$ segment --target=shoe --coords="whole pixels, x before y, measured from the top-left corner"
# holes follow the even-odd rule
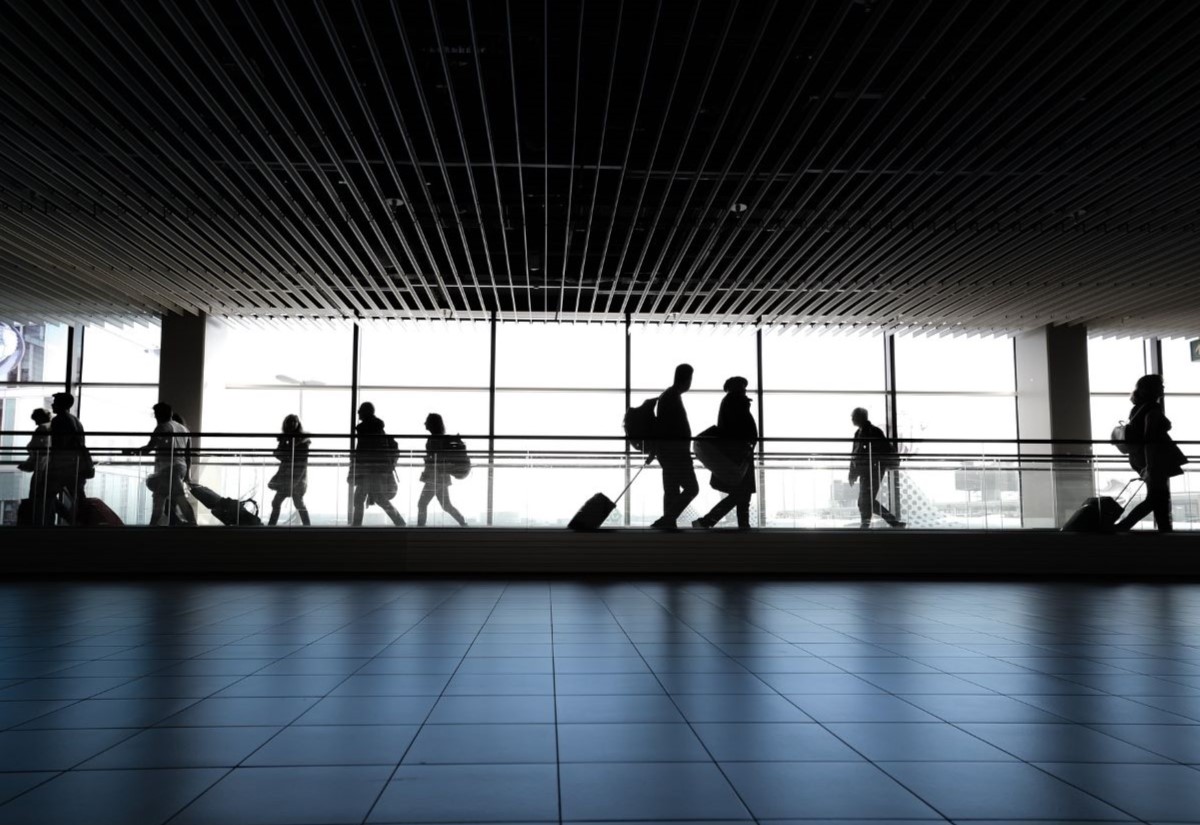
[[[707,530],[711,529],[715,526],[702,518],[692,521],[692,528]]]
[[[898,520],[894,520],[889,522],[889,526],[893,528],[902,529],[907,527],[907,523],[903,521]]]
[[[863,530],[867,530],[871,529],[871,522],[864,522],[860,524],[858,529]]]
[[[650,524],[651,529],[663,530],[664,531],[678,531],[679,529],[676,522],[661,518]]]

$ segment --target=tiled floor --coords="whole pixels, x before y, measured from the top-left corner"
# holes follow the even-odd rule
[[[764,822],[1200,822],[1200,585],[868,583],[422,582],[0,585],[0,824],[337,825],[341,823]]]

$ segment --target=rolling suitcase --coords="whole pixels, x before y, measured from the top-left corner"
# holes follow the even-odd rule
[[[1111,529],[1117,522],[1126,507],[1119,500],[1133,483],[1141,480],[1136,478],[1126,484],[1115,497],[1106,496],[1090,497],[1071,515],[1061,529],[1065,532],[1099,532]]]
[[[641,473],[645,465],[642,466],[614,502],[602,493],[598,493],[589,498],[568,524],[568,529],[579,531],[594,531],[599,529],[616,508],[616,503],[625,495]]]
[[[90,497],[85,499],[79,516],[81,524],[85,526],[123,526],[123,522],[117,514],[104,502],[98,498]]]

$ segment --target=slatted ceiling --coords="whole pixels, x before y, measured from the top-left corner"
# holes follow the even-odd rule
[[[70,3],[66,0],[2,0],[0,74],[0,316],[33,320],[127,319],[199,311],[232,318],[394,319],[499,317],[715,323],[857,331],[1010,332],[1050,323],[1082,323],[1098,334],[1194,335],[1200,325],[1200,297],[1193,286],[1200,259],[1200,5],[1169,0],[1096,3],[855,0],[776,2],[345,0]]]

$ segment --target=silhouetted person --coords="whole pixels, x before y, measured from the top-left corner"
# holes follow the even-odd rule
[[[351,482],[354,486],[353,501],[352,526],[362,526],[366,505],[375,504],[384,510],[396,526],[404,526],[404,520],[390,502],[399,488],[394,475],[394,457],[391,452],[383,421],[376,416],[373,404],[364,401],[358,409],[359,422],[356,426],[357,437],[352,456]]]
[[[42,408],[36,408],[30,417],[36,426],[26,447],[27,459],[18,465],[18,469],[31,474],[29,490],[30,514],[33,525],[43,526],[49,523],[50,503],[50,492],[47,485],[47,475],[49,463],[50,433],[50,413]]]
[[[192,449],[190,429],[188,428],[187,423],[183,416],[177,412],[172,412],[171,419],[174,422],[182,426],[187,433],[185,453],[185,478],[190,483],[191,479],[192,457]]]
[[[741,471],[740,478],[723,478],[714,473],[710,485],[727,495],[702,518],[693,521],[693,527],[706,529],[714,527],[735,507],[738,529],[746,530],[750,528],[749,514],[751,497],[757,492],[753,461],[754,447],[758,440],[757,425],[750,410],[751,402],[746,393],[749,381],[741,376],[728,379],[722,387],[726,394],[720,405],[717,427],[718,446]]]
[[[54,415],[50,422],[50,453],[47,469],[47,488],[49,492],[49,503],[56,505],[57,512],[69,523],[75,523],[78,519],[79,512],[84,503],[84,488],[86,481],[95,472],[87,449],[84,429],[79,419],[70,411],[74,404],[74,398],[71,393],[53,393],[51,408]]]
[[[268,488],[275,491],[268,524],[272,526],[277,524],[283,502],[290,497],[303,525],[310,526],[310,517],[303,498],[307,489],[307,471],[309,451],[311,442],[304,430],[298,416],[290,413],[283,420],[277,446],[272,454],[280,463],[280,467],[268,483]]]
[[[448,438],[445,433],[445,425],[440,414],[430,413],[426,419],[423,426],[431,433],[425,444],[424,468],[419,480],[425,483],[418,500],[418,526],[425,526],[427,519],[427,511],[429,503],[436,498],[443,511],[449,515],[461,526],[466,526],[466,521],[450,500],[447,490],[453,480],[449,470],[449,464],[446,458]]]
[[[861,529],[870,529],[873,514],[880,515],[889,526],[898,528],[906,526],[877,501],[884,470],[880,463],[892,455],[892,445],[882,430],[870,422],[867,410],[860,408],[853,409],[851,419],[857,428],[854,438],[848,480],[850,484],[859,483],[858,503]]]
[[[186,427],[173,419],[173,411],[169,403],[159,402],[152,406],[152,412],[157,423],[148,442],[141,447],[123,451],[127,454],[154,454],[154,470],[145,481],[153,496],[149,524],[173,524],[179,522],[191,525],[196,523],[195,513],[187,497],[186,484],[190,447],[190,434]]]
[[[677,530],[677,519],[699,492],[691,451],[691,429],[681,396],[691,388],[694,369],[689,364],[681,364],[676,367],[673,385],[660,395],[656,408],[656,437],[653,454],[647,458],[647,462],[657,458],[661,466],[664,491],[663,515],[650,526],[655,529]]]
[[[1148,514],[1153,512],[1156,525],[1160,532],[1173,530],[1169,478],[1182,474],[1182,467],[1187,458],[1169,435],[1171,424],[1163,410],[1164,383],[1160,375],[1145,375],[1137,381],[1130,399],[1133,406],[1125,431],[1129,459],[1131,466],[1145,482],[1146,497],[1115,525],[1118,531],[1127,531]]]

